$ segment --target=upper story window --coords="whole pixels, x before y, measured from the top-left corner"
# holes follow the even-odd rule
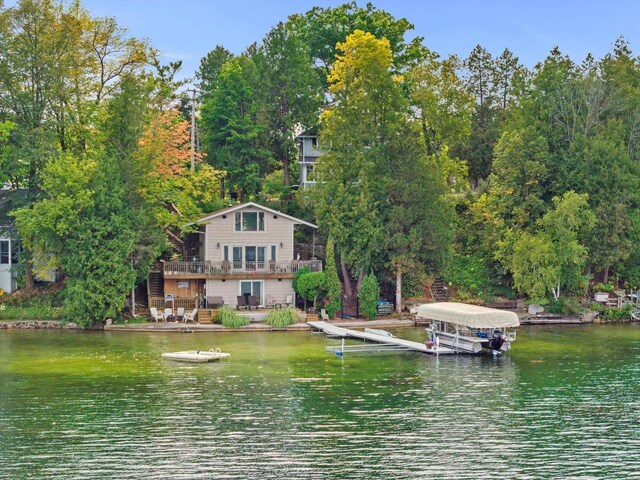
[[[235,231],[239,232],[242,231],[252,232],[265,230],[264,212],[235,212]]]
[[[9,240],[0,240],[0,264],[4,264],[7,265],[10,263],[10,244]]]

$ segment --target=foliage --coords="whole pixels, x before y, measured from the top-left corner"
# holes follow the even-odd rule
[[[306,274],[311,273],[311,271],[310,267],[305,265],[301,268],[299,268],[295,273],[292,282],[292,287],[297,294],[302,295],[302,294],[299,289],[298,282],[301,277]]]
[[[22,306],[12,306],[0,304],[0,321],[34,320],[60,320],[62,316],[62,309],[58,307],[54,307],[44,304],[40,305]]]
[[[377,304],[380,294],[380,290],[377,279],[373,273],[369,273],[364,279],[359,294],[360,308],[367,319],[373,320],[377,314]]]
[[[281,310],[274,310],[269,313],[265,319],[264,323],[273,327],[280,328],[286,327],[293,324],[303,321],[302,317],[299,311],[293,307],[289,307]]]
[[[327,242],[327,247],[325,253],[325,266],[326,286],[328,302],[324,306],[330,319],[333,319],[336,313],[340,310],[342,302],[342,286],[338,276],[335,261],[335,254],[333,241],[330,238]]]
[[[629,305],[626,305],[621,308],[609,307],[603,306],[599,304],[595,304],[591,306],[599,311],[598,319],[607,322],[616,322],[627,321],[631,319],[631,314],[633,310],[633,306]]]
[[[594,283],[592,286],[592,290],[595,292],[612,292],[614,291],[614,287],[612,284],[604,283]]]
[[[260,145],[260,134],[264,127],[257,119],[257,106],[254,89],[247,77],[255,67],[252,61],[246,58],[234,58],[225,63],[220,70],[217,87],[202,106],[203,142],[208,161],[215,169],[226,171],[226,176],[221,184],[221,198],[225,198],[226,190],[237,195],[240,201],[257,193],[260,189],[260,179],[270,168],[270,153]]]
[[[546,306],[546,311],[553,314],[557,314],[574,315],[582,313],[584,310],[580,305],[579,301],[574,298],[561,298],[557,299],[551,299]]]
[[[297,283],[298,293],[307,300],[313,301],[314,310],[315,310],[318,297],[322,296],[326,290],[326,276],[324,272],[310,272],[299,277]]]
[[[587,280],[582,272],[587,259],[587,250],[579,241],[579,237],[592,227],[595,219],[588,207],[586,194],[580,195],[569,191],[561,198],[555,197],[553,201],[555,208],[547,213],[538,223],[539,229],[534,233],[524,232],[520,234],[513,234],[500,245],[500,258],[508,270],[512,272],[515,286],[520,291],[527,294],[534,301],[544,298],[548,292],[552,292],[555,299],[559,300],[561,288],[579,288],[585,285]]]
[[[238,328],[249,324],[251,319],[247,316],[240,315],[235,312],[231,307],[227,306],[222,306],[216,313],[214,320],[215,322],[223,325],[229,328]]]
[[[459,296],[465,298],[480,298],[487,301],[492,295],[492,286],[489,279],[490,277],[486,261],[478,256],[472,255],[463,255],[456,253],[452,257],[446,268],[442,272],[442,278],[447,282],[454,285]]]

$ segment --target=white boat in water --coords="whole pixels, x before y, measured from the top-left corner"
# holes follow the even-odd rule
[[[193,363],[205,363],[230,357],[230,354],[222,352],[218,349],[210,349],[209,351],[193,350],[165,353],[161,354],[163,358],[171,360]]]
[[[516,338],[516,332],[508,329],[519,326],[518,316],[513,312],[454,302],[443,302],[419,305],[413,312],[419,318],[431,320],[428,330],[430,341],[448,347],[458,352],[477,353],[485,349],[497,354],[510,350],[511,344]]]

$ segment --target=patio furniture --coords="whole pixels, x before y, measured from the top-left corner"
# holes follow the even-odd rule
[[[321,309],[321,320],[324,321],[328,321],[330,320],[329,316],[326,311],[325,309]]]
[[[293,305],[293,295],[287,295],[284,302],[283,302],[287,307]]]
[[[177,308],[176,317],[177,321],[179,321],[184,318],[185,312],[185,308],[181,307],[179,307]]]
[[[165,308],[164,311],[164,320],[167,321],[170,319],[174,319],[173,309],[171,308]]]
[[[197,308],[189,312],[185,313],[183,319],[184,323],[186,323],[190,321],[195,323],[195,321],[198,309]]]
[[[259,305],[259,298],[255,296],[249,296],[248,299],[248,308],[251,309],[258,309]]]
[[[266,307],[269,308],[277,308],[281,306],[281,303],[277,301],[274,297],[270,296],[267,297]]]
[[[220,296],[215,296],[209,297],[208,295],[207,300],[207,308],[211,308],[224,306],[224,301],[222,297]]]
[[[248,309],[249,307],[246,299],[244,295],[240,295],[238,296],[237,297],[237,304],[236,308],[239,309]]]
[[[148,310],[150,310],[150,314],[152,319],[156,322],[160,321],[164,321],[164,316],[163,314],[158,312],[157,308],[153,307],[152,307]]]

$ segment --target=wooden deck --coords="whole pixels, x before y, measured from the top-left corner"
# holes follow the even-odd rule
[[[370,341],[387,345],[391,345],[403,347],[409,350],[430,354],[451,354],[456,353],[451,349],[442,346],[436,350],[421,343],[389,336],[367,332],[363,332],[340,327],[331,324],[326,322],[318,321],[307,322],[308,325],[317,330],[321,331],[330,336],[346,338],[352,338],[365,341]]]

